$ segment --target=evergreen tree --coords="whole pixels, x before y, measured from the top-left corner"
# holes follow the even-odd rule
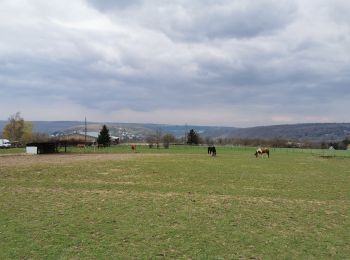
[[[199,136],[195,131],[194,129],[191,129],[189,133],[187,135],[187,144],[193,145],[194,143],[195,145],[199,144]]]
[[[110,135],[109,134],[109,130],[106,125],[103,125],[103,126],[97,139],[97,143],[101,145],[108,146],[110,145],[111,139]]]

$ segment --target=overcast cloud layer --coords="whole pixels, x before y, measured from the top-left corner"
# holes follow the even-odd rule
[[[91,121],[137,122],[239,126],[246,126],[309,122],[349,122],[350,82],[350,0],[267,0],[252,1],[240,0],[175,0],[171,1],[153,0],[30,0],[0,0],[0,119],[5,119],[19,110],[27,120],[83,120],[85,116]]]

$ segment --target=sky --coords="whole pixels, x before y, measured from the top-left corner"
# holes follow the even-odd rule
[[[244,127],[263,125],[327,122],[349,122],[350,88],[350,1],[346,0],[178,0],[8,0],[0,0],[0,120],[4,120],[19,111],[25,120],[83,120],[103,122],[114,122],[209,125]]]

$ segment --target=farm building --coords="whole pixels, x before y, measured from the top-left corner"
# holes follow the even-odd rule
[[[39,142],[35,143],[30,143],[26,145],[26,153],[31,154],[40,154],[57,153],[58,151],[58,143],[52,142]]]

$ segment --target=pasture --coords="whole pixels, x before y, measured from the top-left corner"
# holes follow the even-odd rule
[[[347,259],[350,254],[350,157],[321,157],[315,152],[289,152],[285,150],[271,150],[271,158],[255,158],[253,149],[237,149],[217,147],[217,157],[208,156],[206,147],[172,147],[168,149],[151,149],[140,147],[133,153],[128,145],[103,150],[73,149],[67,154],[31,156],[13,154],[4,156],[5,151],[1,151],[0,160],[0,259],[40,258],[139,259],[291,259]]]

